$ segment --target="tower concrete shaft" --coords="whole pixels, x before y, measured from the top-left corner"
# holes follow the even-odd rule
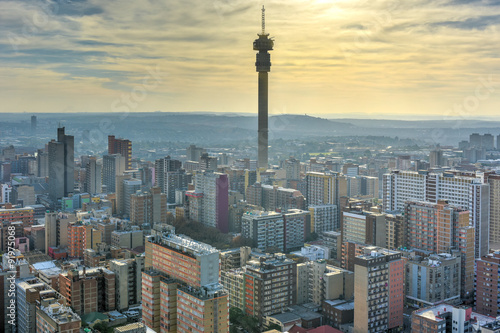
[[[263,5],[262,10],[262,33],[257,35],[260,37],[253,42],[253,49],[259,51],[256,55],[256,70],[258,73],[258,168],[267,168],[268,164],[268,72],[270,72],[271,63],[268,51],[273,50],[274,42],[265,31],[265,10]]]

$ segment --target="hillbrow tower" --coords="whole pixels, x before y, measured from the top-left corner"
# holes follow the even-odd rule
[[[253,42],[253,49],[259,51],[256,55],[256,70],[258,73],[258,168],[267,168],[268,164],[268,72],[270,72],[271,63],[268,51],[273,50],[274,42],[265,31],[265,9],[263,5],[262,10],[262,30],[260,34],[257,35],[260,37]]]

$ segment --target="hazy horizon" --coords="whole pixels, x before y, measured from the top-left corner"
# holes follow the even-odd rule
[[[271,54],[272,67],[269,77],[269,114],[305,114],[333,119],[344,118],[416,120],[429,119],[498,119],[500,80],[498,65],[500,20],[500,0],[376,1],[279,0],[261,1],[226,0],[202,1],[167,1],[141,0],[132,2],[85,0],[40,0],[16,1],[0,0],[0,26],[4,32],[0,37],[0,93],[2,113],[91,112],[203,112],[257,114],[257,77],[252,43],[260,29],[261,5],[266,5],[266,31],[275,38],[275,47]]]

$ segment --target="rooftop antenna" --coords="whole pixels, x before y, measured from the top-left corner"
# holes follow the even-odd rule
[[[262,9],[262,35],[265,35],[265,9],[263,4]]]

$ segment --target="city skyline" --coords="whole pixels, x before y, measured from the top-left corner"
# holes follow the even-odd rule
[[[119,112],[125,97],[133,95],[131,111],[222,112],[257,113],[257,87],[251,43],[260,31],[260,7],[266,5],[266,28],[277,41],[276,50],[273,54],[273,74],[270,80],[270,115],[290,113],[329,116],[352,114],[379,117],[381,113],[395,117],[402,113],[410,117],[440,116],[454,118],[494,117],[500,101],[496,93],[500,88],[498,70],[493,67],[498,51],[500,1],[436,1],[423,3],[414,1],[277,1],[185,1],[181,2],[137,1],[133,3],[61,0],[57,2],[41,1],[0,1],[0,24],[4,32],[0,42],[0,96],[3,102],[0,112]]]

